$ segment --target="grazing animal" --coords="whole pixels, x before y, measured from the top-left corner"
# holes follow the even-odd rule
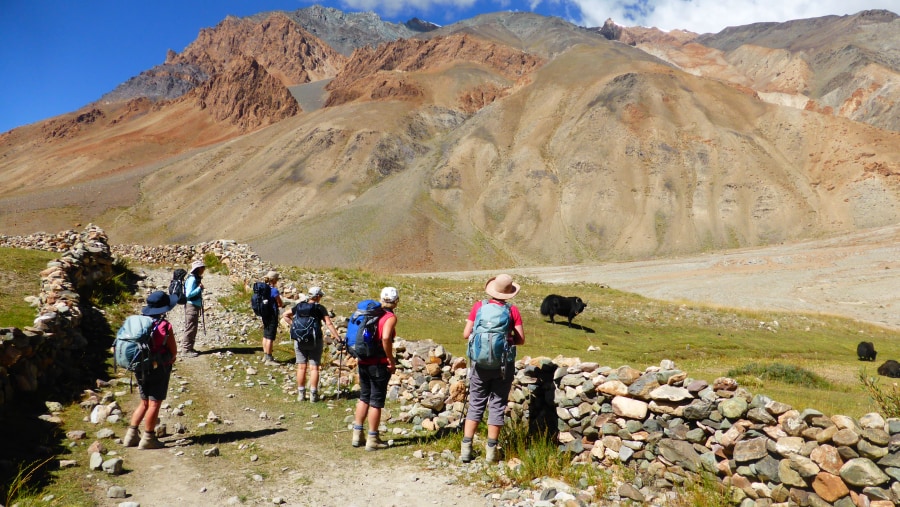
[[[866,361],[875,361],[876,359],[877,353],[872,342],[867,342],[863,341],[858,344],[857,348],[857,352],[859,360]]]
[[[558,315],[566,317],[568,320],[569,327],[571,327],[573,318],[582,313],[587,306],[580,297],[567,297],[551,294],[546,297],[541,304],[540,311],[541,315],[549,317],[551,322],[555,322],[553,316]]]
[[[888,360],[878,368],[877,371],[879,375],[885,376],[893,378],[900,378],[900,363],[894,360]]]

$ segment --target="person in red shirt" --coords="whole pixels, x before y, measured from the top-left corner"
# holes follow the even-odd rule
[[[360,392],[360,398],[356,406],[351,443],[354,448],[362,445],[363,424],[367,419],[369,427],[365,445],[367,452],[386,448],[387,444],[381,441],[378,432],[382,410],[386,400],[388,383],[396,368],[393,347],[393,342],[396,335],[396,316],[393,312],[399,302],[399,294],[395,287],[386,287],[381,290],[380,302],[385,312],[378,322],[378,332],[380,348],[372,358],[359,358],[358,365]]]
[[[515,372],[513,353],[506,364],[497,369],[486,369],[470,363],[469,376],[469,406],[464,425],[464,436],[461,446],[461,461],[469,463],[472,459],[472,442],[479,423],[483,417],[486,408],[489,412],[488,419],[487,443],[485,456],[486,462],[495,462],[498,458],[497,448],[500,430],[503,425],[510,391]],[[472,340],[473,331],[478,331],[483,324],[480,320],[483,304],[502,306],[501,313],[505,313],[503,309],[508,310],[508,315],[503,316],[509,320],[507,338],[508,345],[521,345],[525,343],[524,330],[521,315],[517,307],[507,302],[518,293],[520,287],[509,274],[501,274],[488,280],[485,286],[485,291],[491,298],[485,301],[479,301],[474,304],[467,319],[463,332],[463,339]]]
[[[177,305],[178,295],[170,295],[162,291],[155,291],[147,298],[147,305],[143,307],[141,314],[153,318],[150,351],[160,359],[154,363],[153,368],[145,372],[140,370],[135,372],[139,390],[140,400],[132,416],[129,427],[122,442],[126,448],[136,446],[140,449],[155,449],[164,447],[155,434],[161,403],[165,400],[172,370],[178,350],[172,325],[165,319],[165,314]],[[139,435],[138,427],[143,419],[145,427],[143,435]]]

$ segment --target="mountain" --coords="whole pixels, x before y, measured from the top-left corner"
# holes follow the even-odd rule
[[[245,18],[230,17],[205,30],[182,53],[169,52],[164,63],[133,78],[86,109],[0,134],[0,232],[15,234],[66,228],[91,221],[105,228],[114,242],[173,243],[227,238],[250,243],[265,259],[305,266],[347,266],[394,271],[468,269],[661,257],[830,236],[900,221],[900,129],[898,119],[900,21],[885,11],[729,28],[715,35],[619,26],[612,21],[592,30],[530,13],[494,13],[440,28],[417,19],[404,24],[385,23],[372,14],[349,14],[316,6],[293,12],[268,12]]]

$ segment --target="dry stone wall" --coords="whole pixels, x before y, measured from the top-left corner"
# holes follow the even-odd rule
[[[53,235],[41,234],[24,237],[0,236],[0,246],[46,250],[61,253],[59,258],[49,262],[46,269],[40,273],[41,289],[39,295],[27,298],[38,311],[33,326],[24,329],[12,328],[0,328],[0,406],[12,399],[16,393],[35,392],[41,385],[50,386],[63,380],[78,376],[79,358],[89,341],[82,328],[83,309],[82,292],[84,288],[111,276],[113,261],[105,233],[97,227],[90,226],[82,232],[68,231]]]
[[[626,366],[613,368],[572,358],[525,358],[518,361],[507,417],[533,428],[547,428],[555,435],[561,451],[570,452],[576,462],[602,467],[623,464],[636,470],[633,482],[619,487],[616,495],[643,503],[659,503],[669,490],[703,474],[717,477],[735,505],[743,507],[795,506],[882,507],[900,504],[900,419],[886,419],[875,412],[856,419],[841,415],[829,416],[811,409],[800,411],[761,395],[754,395],[729,378],[718,378],[712,384],[691,378],[668,360],[642,371]],[[103,231],[90,225],[85,231],[23,237],[0,236],[0,245],[56,251],[64,254],[42,273],[42,291],[33,301],[40,309],[34,328],[0,330],[0,403],[16,392],[34,390],[39,383],[52,382],[61,372],[52,366],[86,343],[80,329],[79,288],[110,273],[113,255],[148,264],[186,265],[212,251],[238,280],[250,281],[269,269],[248,246],[222,240],[190,246],[108,246]],[[429,431],[460,424],[464,416],[467,362],[431,342],[398,340],[395,348],[400,366],[391,380],[389,395],[401,408],[391,419]],[[337,375],[350,381],[353,361],[342,362],[347,371]]]
[[[554,431],[561,451],[570,452],[576,462],[602,467],[624,464],[637,472],[633,483],[617,492],[635,501],[655,503],[674,488],[705,474],[719,478],[733,503],[742,507],[794,506],[885,507],[900,503],[900,419],[886,419],[874,412],[857,419],[841,415],[829,416],[813,409],[798,411],[787,405],[747,391],[730,378],[718,378],[711,386],[705,381],[692,379],[668,360],[642,371],[626,366],[615,368],[564,357],[544,358],[518,360],[514,385],[511,391],[508,418]],[[397,348],[401,368],[392,379],[389,394],[404,406],[397,419],[430,429],[458,424],[463,416],[466,369],[465,359],[453,357],[438,345],[402,341]]]

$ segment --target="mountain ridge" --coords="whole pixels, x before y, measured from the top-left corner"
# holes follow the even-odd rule
[[[423,31],[318,7],[228,19],[204,31],[181,53],[169,52],[165,63],[134,78],[134,82],[86,109],[0,134],[0,227],[9,234],[68,227],[75,221],[100,223],[114,241],[151,243],[190,242],[226,237],[249,243],[269,260],[311,266],[361,266],[402,272],[644,259],[829,236],[900,221],[900,128],[896,104],[900,71],[892,62],[900,40],[900,20],[887,11],[729,30],[715,36],[614,25],[589,30],[560,20],[527,13],[495,13]],[[288,87],[326,82],[322,107],[302,111]],[[789,47],[763,47],[760,34],[780,31],[799,39],[824,41],[802,54]],[[333,46],[337,40],[349,47],[359,43],[348,56]],[[341,39],[341,28],[368,35]],[[872,57],[874,36],[885,50]],[[741,33],[751,33],[744,44],[734,44]],[[64,195],[67,187],[86,195]]]

